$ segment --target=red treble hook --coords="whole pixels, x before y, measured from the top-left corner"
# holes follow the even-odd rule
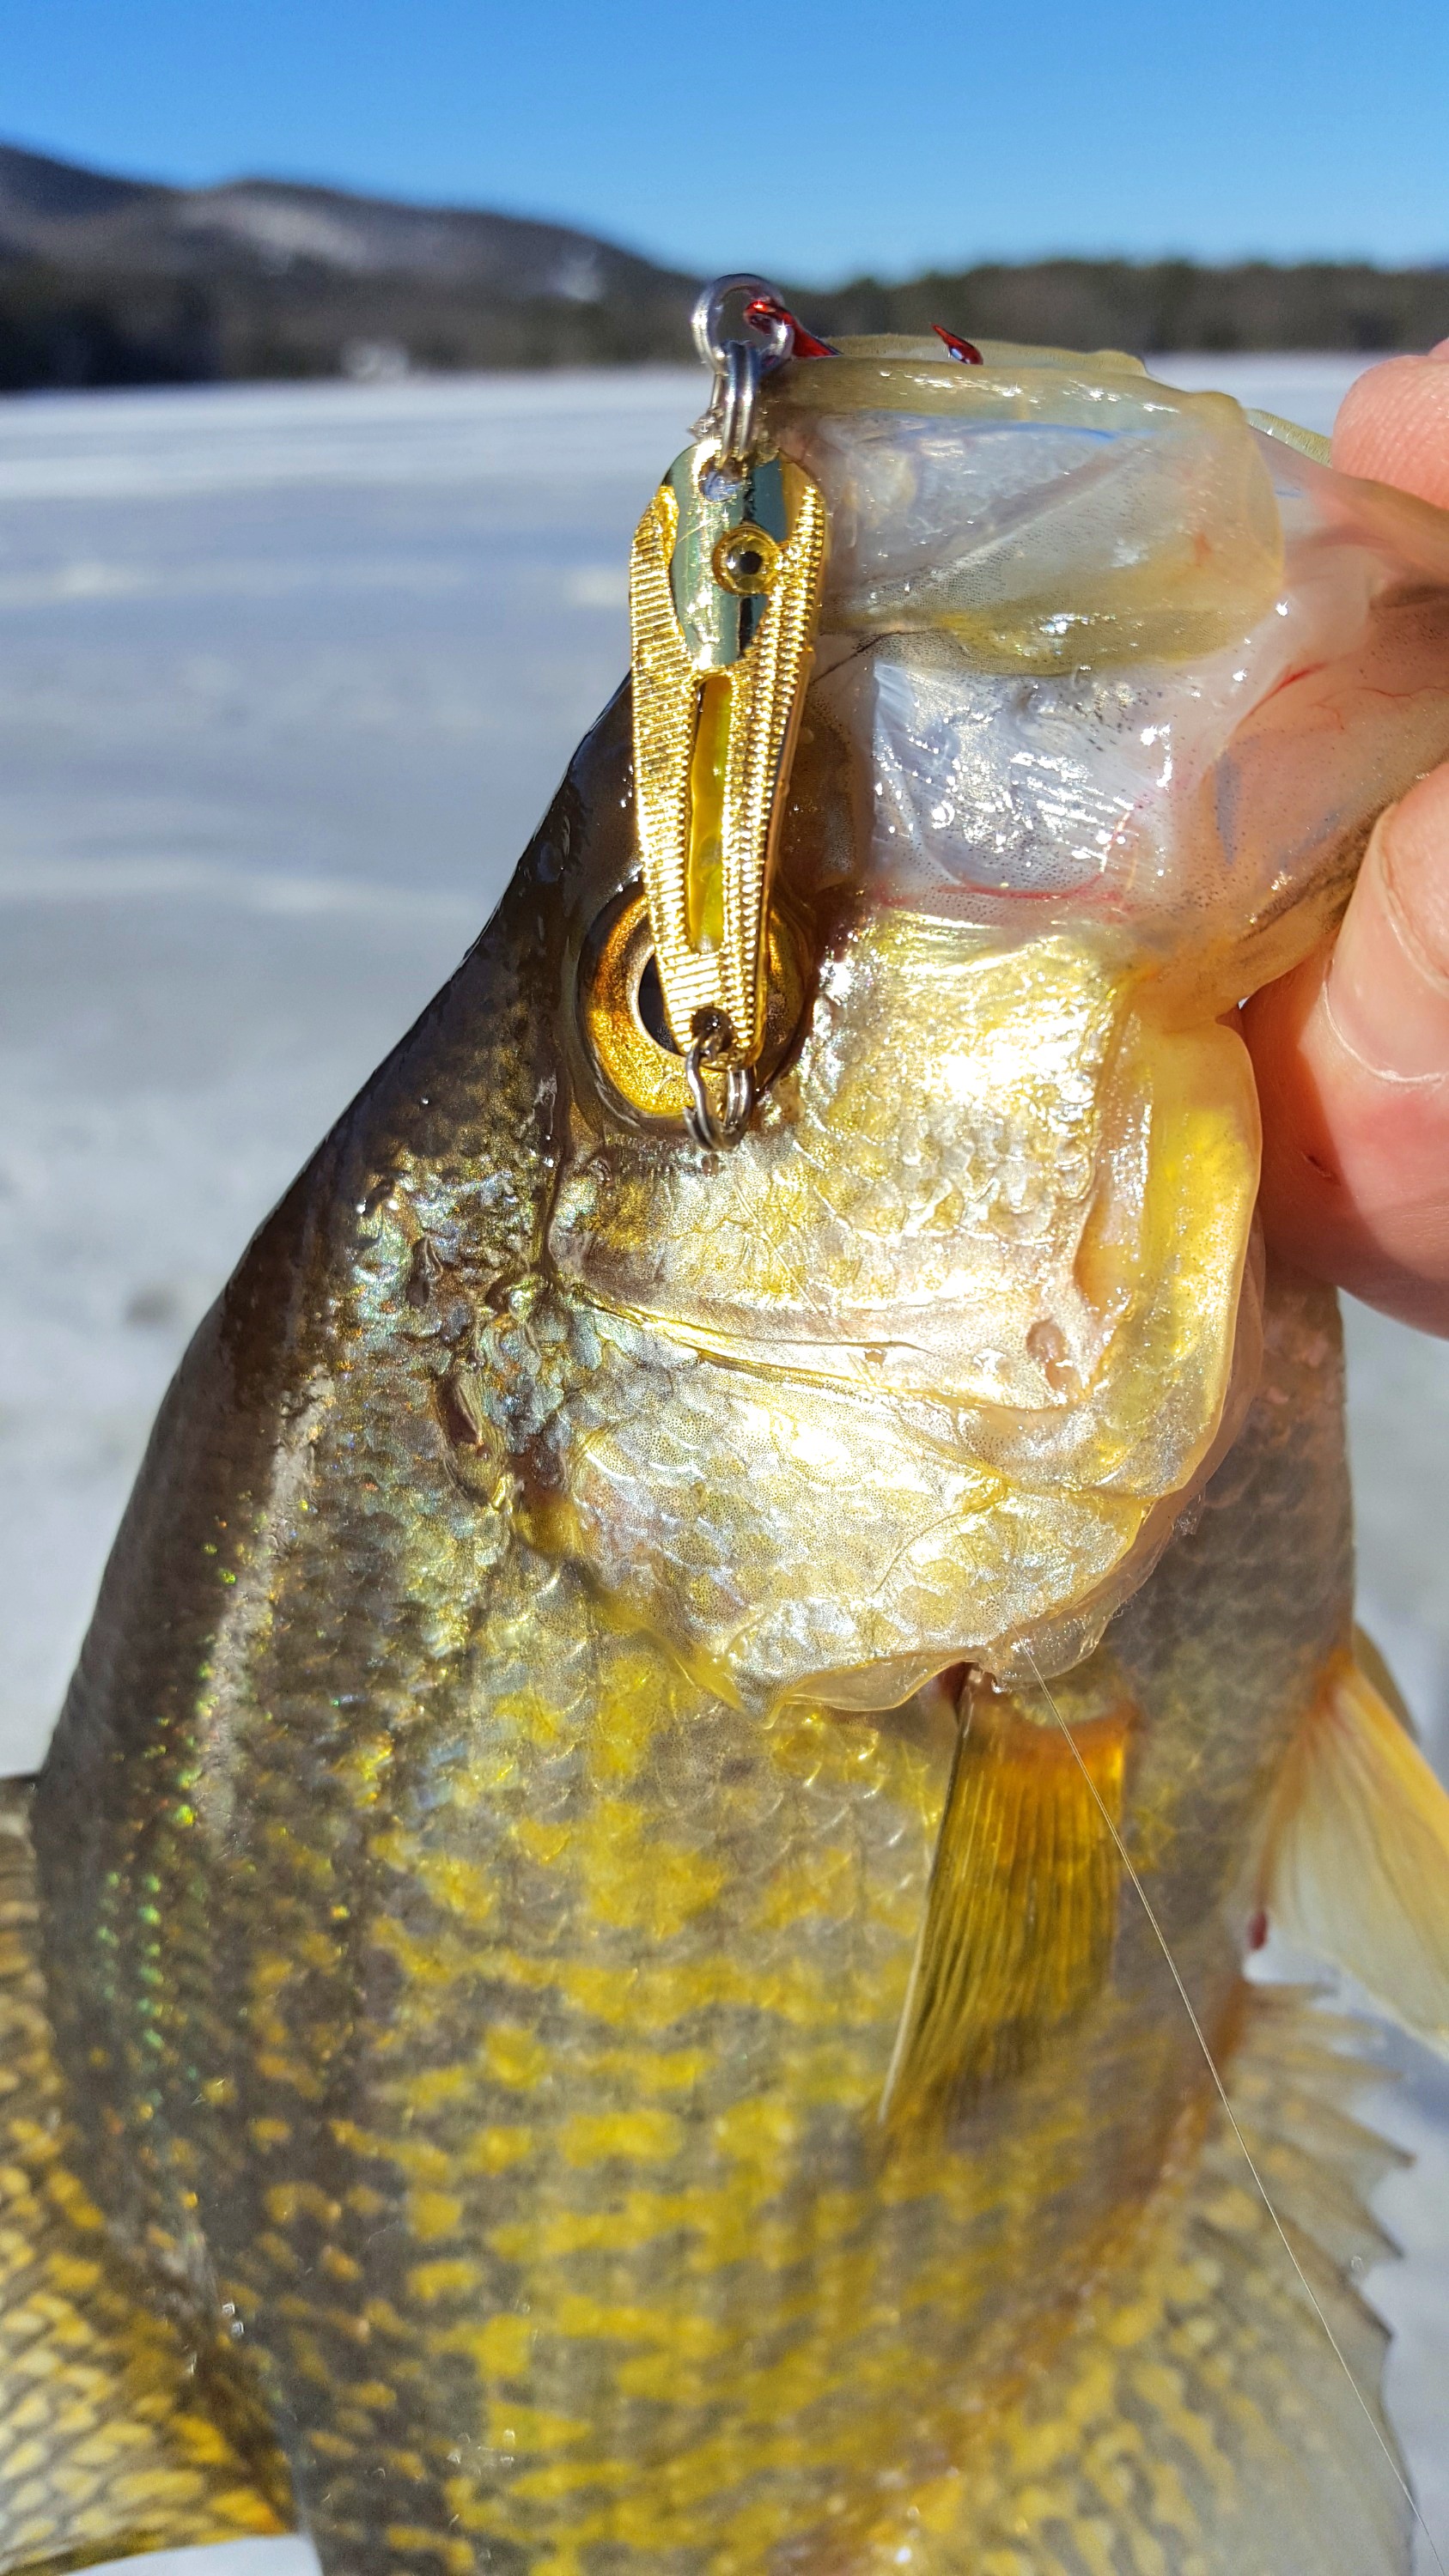
[[[773,297],[757,297],[745,305],[744,311],[746,320],[756,323],[772,321],[785,323],[793,334],[790,354],[797,359],[823,358],[840,354],[834,347],[811,334],[779,300]]]
[[[964,363],[980,366],[985,363],[979,348],[972,342],[938,324],[933,324],[932,329],[953,356]]]

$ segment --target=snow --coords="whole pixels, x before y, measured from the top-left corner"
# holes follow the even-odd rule
[[[7,1649],[0,1675],[0,1773],[38,1761],[154,1409],[186,1338],[257,1223],[329,1121],[445,975],[488,913],[579,735],[615,684],[625,657],[624,560],[637,511],[701,404],[697,374],[654,371],[32,398],[0,405],[0,1600]],[[1366,1616],[1440,1745],[1449,1730],[1449,1590],[1443,1572],[1449,1417],[1449,1349],[1353,1314],[1353,1412]],[[1413,2259],[1374,2277],[1373,2293],[1398,2328],[1389,2397],[1449,2557],[1449,2082],[1407,2051],[1408,2080],[1378,2115],[1422,2160],[1384,2187],[1383,2206]],[[1162,360],[1158,372],[1326,428],[1358,360],[1294,357]],[[208,2575],[305,2576],[307,2545],[276,2541],[207,2553]]]

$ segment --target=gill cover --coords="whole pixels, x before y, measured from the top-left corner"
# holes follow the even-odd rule
[[[1232,1006],[1307,950],[1333,919],[1381,805],[1449,745],[1449,549],[1439,512],[1348,483],[1216,397],[1155,386],[1133,360],[986,345],[981,366],[910,341],[855,342],[806,362],[730,359],[710,424],[647,510],[635,552],[634,872],[603,887],[582,1016],[599,1081],[579,1084],[550,1221],[550,1262],[591,1363],[547,1432],[572,1545],[618,1601],[721,1688],[760,1703],[819,1691],[838,1705],[888,1706],[957,1660],[1006,1681],[1075,1662],[1149,1571],[1177,1518],[1234,1439],[1259,1373],[1258,1104]]]

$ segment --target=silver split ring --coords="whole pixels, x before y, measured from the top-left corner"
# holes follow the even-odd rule
[[[743,272],[722,277],[701,292],[693,310],[692,327],[699,353],[714,370],[715,380],[708,421],[718,434],[719,466],[727,476],[737,477],[757,446],[759,398],[763,379],[788,357],[793,341],[791,325],[779,314],[746,325],[748,336],[724,336],[724,310],[730,299],[780,301],[769,282]]]
[[[729,343],[721,334],[725,304],[736,294],[748,302],[759,300],[779,304],[778,290],[766,279],[747,273],[730,273],[701,290],[692,311],[692,332],[702,361],[719,372]],[[789,323],[780,315],[747,326],[762,347],[767,372],[771,372],[789,355],[793,337]]]
[[[755,1084],[752,1069],[743,1063],[729,1066],[723,1117],[717,1117],[704,1080],[704,1067],[709,1058],[710,1039],[698,1037],[691,1043],[684,1060],[684,1069],[692,1100],[684,1115],[690,1136],[704,1150],[715,1154],[736,1144],[747,1128],[755,1102]]]

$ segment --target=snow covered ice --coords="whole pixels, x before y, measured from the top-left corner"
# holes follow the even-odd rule
[[[186,1339],[257,1222],[345,1101],[444,977],[491,910],[574,745],[625,667],[627,545],[640,508],[701,404],[700,376],[661,370],[22,399],[0,406],[0,1602],[0,1771],[39,1760],[153,1412]],[[1351,1403],[1366,1623],[1389,1655],[1440,1759],[1449,1740],[1449,1348],[1351,1311]],[[1412,2259],[1375,2277],[1372,2294],[1398,2329],[1388,2393],[1439,2547],[1449,2558],[1449,2076],[1405,2050],[1406,2080],[1370,2112],[1423,2159],[1383,2187],[1378,2206]],[[1359,360],[1293,356],[1162,361],[1160,373],[1326,428]],[[295,2540],[179,2555],[216,2576],[304,2576],[312,2552]]]

